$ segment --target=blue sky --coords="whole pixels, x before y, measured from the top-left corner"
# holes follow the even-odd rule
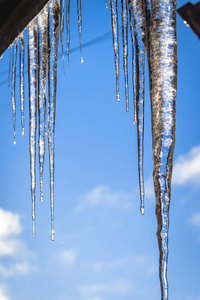
[[[1,186],[0,201],[0,300],[42,299],[55,300],[101,300],[160,299],[158,271],[158,250],[156,232],[155,202],[152,183],[152,158],[150,104],[148,88],[148,78],[146,78],[145,129],[145,159],[144,167],[146,187],[145,215],[140,217],[139,210],[136,128],[133,124],[133,107],[130,105],[130,113],[125,112],[124,86],[121,48],[120,71],[120,103],[115,102],[115,88],[114,57],[111,37],[102,42],[83,49],[84,64],[80,64],[80,51],[71,52],[69,71],[65,60],[65,73],[63,73],[62,62],[59,60],[58,75],[56,121],[55,198],[55,242],[50,242],[50,218],[48,157],[46,152],[44,183],[44,203],[39,203],[39,185],[37,181],[36,226],[36,239],[32,240],[31,203],[29,169],[28,124],[28,91],[26,87],[25,120],[25,137],[21,136],[19,105],[19,96],[17,103],[17,145],[13,146],[13,135],[11,101],[11,92],[6,83],[1,86],[0,133],[1,146],[0,151],[0,180]],[[199,278],[200,260],[200,176],[199,73],[200,66],[199,55],[199,40],[192,31],[183,24],[181,18],[177,15],[178,59],[177,126],[170,217],[169,245],[170,249],[168,273],[170,298],[178,300],[200,300]],[[83,44],[110,31],[110,11],[105,9],[104,1],[89,1],[82,1],[83,31]],[[79,45],[77,26],[76,4],[72,2],[71,13],[71,48]],[[8,71],[9,51],[5,53],[0,72]],[[129,62],[130,104],[132,98],[131,83],[131,52]],[[177,7],[183,6],[184,2],[178,0]],[[1,75],[1,81],[5,80],[8,75]]]

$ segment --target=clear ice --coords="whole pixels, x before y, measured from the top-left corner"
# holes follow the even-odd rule
[[[67,49],[68,65],[68,69],[69,67],[69,60],[70,44],[70,0],[66,0],[66,24],[67,22],[66,26],[67,24],[66,28],[67,44]]]
[[[130,26],[132,53],[132,81],[133,87],[134,121],[137,125],[138,149],[138,161],[140,192],[140,212],[144,215],[144,194],[143,161],[144,117],[144,72],[145,50],[147,54],[148,65],[152,121],[153,159],[154,171],[153,170],[154,187],[156,198],[156,215],[158,223],[157,235],[160,255],[159,271],[162,300],[168,300],[167,262],[168,255],[169,208],[171,195],[171,183],[176,120],[175,110],[177,81],[176,5],[175,0],[121,0],[122,22],[123,59],[125,86],[126,110],[129,111],[128,78],[128,12]],[[64,26],[66,21],[66,35],[68,63],[69,65],[70,40],[70,0],[51,0],[34,20],[28,25],[28,70],[29,92],[29,140],[30,162],[32,208],[33,230],[33,237],[35,237],[35,199],[36,177],[36,140],[37,118],[38,114],[38,141],[40,184],[40,200],[43,200],[43,176],[45,149],[46,115],[47,105],[48,103],[48,139],[50,182],[51,235],[51,239],[54,240],[54,155],[56,94],[57,76],[57,65],[59,32],[61,37],[62,56],[64,56],[63,44]],[[22,32],[10,47],[9,82],[12,88],[12,102],[14,137],[15,143],[16,127],[16,97],[15,93],[17,52],[19,51],[20,99],[22,134],[24,133],[24,68],[25,46]],[[119,102],[119,44],[118,11],[117,0],[110,0],[112,31],[115,62],[116,90],[116,98]],[[81,56],[81,62],[83,61],[82,54],[82,27],[81,0],[77,0],[78,28]]]
[[[30,115],[29,124],[29,141],[30,163],[31,186],[32,207],[33,232],[33,238],[35,238],[35,199],[36,177],[36,139],[37,117],[37,26],[35,20],[29,25],[28,34],[28,68],[29,90],[29,117]]]
[[[159,271],[161,290],[161,300],[168,300],[167,262],[168,260],[168,240],[169,218],[169,209],[171,194],[171,183],[173,160],[173,153],[175,140],[176,114],[175,116],[176,107],[177,71],[177,53],[176,30],[176,2],[172,0],[155,0],[151,2],[151,41],[150,58],[152,77],[152,92],[151,96],[152,108],[152,125],[153,147],[153,161],[154,169],[153,173],[155,196],[156,194],[156,214],[158,225],[157,235],[160,254],[160,260]]]
[[[58,52],[59,30],[60,6],[60,2],[56,0],[52,0],[49,5],[49,39],[50,43],[49,48],[50,51],[48,69],[48,137],[49,159],[50,181],[50,197],[51,219],[51,239],[54,240],[54,161],[55,153],[54,149],[55,131],[55,120],[56,98],[57,74],[57,60]]]
[[[116,99],[119,103],[120,99],[119,94],[119,47],[118,24],[118,11],[117,0],[110,0],[111,18],[112,29],[113,41],[113,46],[115,58],[115,67],[116,85]]]
[[[16,85],[16,69],[17,53],[18,45],[16,41],[15,41],[13,46],[12,59],[12,64],[11,81],[11,86],[12,102],[13,120],[14,139],[14,144],[16,144],[16,95],[15,91]]]
[[[121,0],[122,21],[122,32],[123,50],[123,64],[124,70],[125,88],[126,107],[126,109],[127,113],[129,110],[129,95],[128,76],[128,5],[127,0]]]
[[[24,83],[24,61],[25,47],[23,34],[22,32],[19,38],[19,61],[20,79],[20,103],[21,119],[22,135],[24,135]]]
[[[140,197],[140,212],[143,216],[144,212],[144,186],[143,165],[144,131],[144,72],[145,50],[145,19],[144,15],[143,2],[139,0],[132,0],[131,5],[132,3],[132,10],[129,3],[129,9],[131,9],[131,13],[133,14],[134,24],[135,51],[135,78],[136,106],[136,117],[137,129],[138,151],[138,167],[139,175]]]
[[[48,6],[46,6],[42,12],[38,17],[38,102],[39,134],[38,142],[39,156],[39,164],[40,186],[40,201],[43,201],[43,171],[44,167],[45,149],[45,135],[46,113],[46,94],[47,84],[46,84],[48,60]]]
[[[78,22],[78,30],[79,34],[80,48],[81,59],[81,63],[83,63],[82,47],[82,17],[81,4],[81,0],[77,0],[77,6]]]

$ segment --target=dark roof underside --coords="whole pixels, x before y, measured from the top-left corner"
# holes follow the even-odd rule
[[[23,30],[29,23],[42,9],[49,0],[0,0],[0,57],[4,52],[15,39]]]
[[[189,2],[177,10],[180,15],[188,24],[197,35],[200,39],[200,2],[196,3],[198,4],[193,4]]]

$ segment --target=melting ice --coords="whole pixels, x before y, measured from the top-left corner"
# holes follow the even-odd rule
[[[168,300],[167,264],[168,256],[168,243],[169,209],[171,194],[171,182],[176,119],[175,114],[176,88],[177,82],[176,26],[176,2],[171,0],[121,0],[123,57],[125,89],[126,111],[129,111],[128,64],[128,18],[130,26],[132,57],[132,81],[133,87],[134,121],[137,125],[139,182],[140,188],[140,212],[144,215],[144,194],[143,161],[144,119],[144,71],[145,51],[147,55],[149,73],[150,93],[152,116],[153,163],[154,167],[153,175],[156,200],[156,215],[158,223],[158,229],[157,233],[160,255],[160,265],[159,269],[162,300]],[[64,32],[66,27],[66,42],[68,61],[69,65],[70,43],[70,0],[50,0],[42,11],[28,26],[28,70],[29,92],[29,113],[30,117],[29,138],[31,184],[33,234],[35,238],[35,200],[36,178],[36,131],[38,126],[39,175],[40,181],[40,200],[43,201],[43,175],[45,152],[46,115],[48,111],[48,139],[50,183],[51,233],[51,239],[54,240],[54,155],[56,93],[57,77],[57,60],[59,33],[64,61]],[[25,45],[22,32],[10,48],[9,80],[11,84],[14,137],[14,144],[16,136],[16,97],[15,93],[16,77],[16,67],[17,57],[19,51],[20,97],[20,102],[22,133],[24,135],[24,69]],[[110,0],[111,18],[115,65],[116,87],[116,98],[119,102],[119,38],[118,15],[118,0]],[[80,43],[81,61],[83,63],[82,52],[82,27],[81,0],[77,0],[78,30]],[[107,9],[107,0],[105,3]]]

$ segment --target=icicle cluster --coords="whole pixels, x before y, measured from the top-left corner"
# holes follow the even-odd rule
[[[51,239],[54,240],[54,158],[55,154],[54,150],[55,130],[56,91],[57,81],[57,66],[58,48],[59,34],[61,42],[63,62],[64,62],[64,26],[66,18],[66,30],[67,40],[66,38],[68,62],[69,62],[70,42],[70,0],[50,0],[39,14],[31,22],[27,27],[28,33],[28,73],[29,95],[29,141],[30,163],[31,189],[33,229],[33,236],[35,239],[35,205],[36,175],[36,158],[37,154],[36,150],[38,145],[39,176],[40,184],[40,200],[43,201],[43,176],[45,153],[45,136],[48,131],[48,139],[49,164],[50,180],[50,197],[51,219]],[[14,133],[14,145],[16,142],[16,101],[15,92],[17,55],[19,50],[19,55],[20,95],[20,107],[21,113],[22,135],[24,135],[24,71],[25,44],[22,32],[10,47],[9,84],[11,80],[12,96],[13,123]],[[82,53],[82,27],[81,4],[81,0],[77,0],[78,25],[78,29],[80,41],[81,57],[81,62],[83,62]],[[38,128],[38,143],[36,140],[37,126]],[[46,127],[46,118],[48,124]]]
[[[125,86],[126,109],[128,112],[128,80],[127,59],[128,55],[127,38],[127,30],[128,10],[132,47],[132,61],[133,69],[132,73],[134,112],[134,121],[137,125],[138,149],[138,160],[140,195],[140,208],[141,214],[144,214],[144,190],[143,167],[144,114],[144,72],[145,50],[147,54],[149,73],[150,94],[152,113],[153,164],[154,166],[153,176],[156,199],[156,215],[158,223],[158,229],[157,233],[160,255],[160,263],[159,270],[161,289],[161,296],[162,300],[168,300],[167,264],[168,256],[168,238],[169,216],[169,209],[171,193],[171,183],[173,159],[173,154],[175,139],[175,129],[176,123],[175,110],[177,81],[176,16],[176,0],[121,0],[122,12],[122,28],[123,58]],[[111,18],[112,22],[113,42],[115,61],[117,100],[119,100],[119,48],[118,23],[117,0],[110,0]]]
[[[128,21],[130,26],[132,49],[132,77],[134,112],[134,122],[137,126],[139,183],[140,189],[140,212],[144,215],[144,187],[143,164],[144,118],[144,71],[145,53],[147,53],[152,118],[153,160],[154,168],[153,176],[156,199],[156,214],[158,222],[158,229],[157,234],[160,253],[160,277],[162,300],[168,300],[167,266],[168,252],[168,240],[169,210],[171,191],[171,183],[176,120],[175,115],[176,88],[177,82],[176,23],[176,0],[121,0],[123,60],[125,87],[126,111],[129,112],[128,63]],[[54,240],[54,158],[55,120],[57,73],[57,59],[59,35],[61,40],[62,54],[64,65],[64,29],[66,21],[66,38],[68,62],[69,65],[70,39],[70,0],[50,0],[39,15],[28,25],[28,68],[29,90],[29,139],[32,208],[33,228],[33,234],[35,238],[35,200],[36,178],[36,133],[38,125],[39,174],[40,182],[40,200],[43,201],[43,175],[45,151],[45,133],[48,131],[48,139],[50,182],[51,232],[51,239]],[[10,49],[9,82],[11,81],[14,136],[14,144],[16,137],[16,99],[15,95],[17,54],[19,50],[20,70],[20,91],[21,101],[20,106],[21,114],[22,134],[24,134],[24,57],[25,47],[23,35],[21,33]],[[118,16],[118,0],[110,0],[112,30],[115,61],[116,89],[116,100],[119,101],[119,39]],[[81,0],[77,0],[78,29],[80,44],[81,63],[83,62],[82,51],[82,29]],[[48,113],[48,130],[46,128],[46,117]],[[107,9],[107,0],[105,4]]]

